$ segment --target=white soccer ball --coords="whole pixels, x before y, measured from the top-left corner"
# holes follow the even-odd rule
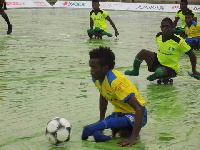
[[[56,145],[57,144],[64,142],[66,142],[70,140],[71,132],[72,127],[70,123],[67,119],[59,117],[55,117],[57,118],[54,118],[48,122],[46,127],[45,134],[46,139],[51,143]]]

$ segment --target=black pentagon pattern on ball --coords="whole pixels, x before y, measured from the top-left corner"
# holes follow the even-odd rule
[[[58,124],[55,126],[54,125],[55,129],[51,132],[50,130],[49,132],[46,126],[45,135],[46,137],[48,134],[53,137],[55,138],[53,138],[55,141],[55,143],[51,143],[56,145],[63,142],[66,142],[70,140],[71,130],[71,125],[70,123],[70,127],[67,127],[63,125],[62,124],[60,120],[63,119],[59,117],[55,117],[57,118],[54,118],[47,123],[47,126],[48,126],[50,122],[55,121],[53,120],[57,121]],[[68,131],[69,134],[68,135],[66,138],[66,140],[60,141],[58,139],[58,135],[57,135],[60,130],[64,130],[63,129]],[[67,119],[63,118],[64,119],[66,120]]]

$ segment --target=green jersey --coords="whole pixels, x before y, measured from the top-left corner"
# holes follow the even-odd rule
[[[102,30],[106,31],[107,33],[107,26],[106,19],[108,15],[109,14],[105,11],[100,9],[99,10],[96,15],[93,9],[90,13],[91,20],[92,19],[94,21],[95,27],[97,27],[101,29]]]
[[[179,62],[181,54],[190,51],[191,47],[187,44],[183,38],[178,35],[173,34],[169,40],[163,42],[162,37],[162,32],[158,33],[156,37],[156,41],[158,45],[158,54],[157,52],[158,61],[163,65],[172,68],[177,74],[180,70],[180,67]]]

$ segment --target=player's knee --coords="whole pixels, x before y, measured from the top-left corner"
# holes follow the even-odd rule
[[[141,50],[140,51],[137,55],[137,59],[139,56],[140,59],[144,57],[145,55],[146,57],[147,51],[148,50],[143,49]]]
[[[142,54],[146,54],[147,52],[147,50],[143,49],[138,53]]]
[[[87,134],[89,137],[92,133],[92,129],[91,125],[86,126],[83,130],[83,133]]]
[[[88,34],[92,34],[92,29],[88,29],[87,32]]]

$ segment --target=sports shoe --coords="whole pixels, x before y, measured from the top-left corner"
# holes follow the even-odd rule
[[[112,137],[104,135],[102,132],[103,131],[95,131],[93,134],[93,136],[95,140],[95,142],[104,142],[112,139],[110,138]]]
[[[10,24],[9,23],[8,28],[7,34],[10,34],[12,31],[12,24]]]

